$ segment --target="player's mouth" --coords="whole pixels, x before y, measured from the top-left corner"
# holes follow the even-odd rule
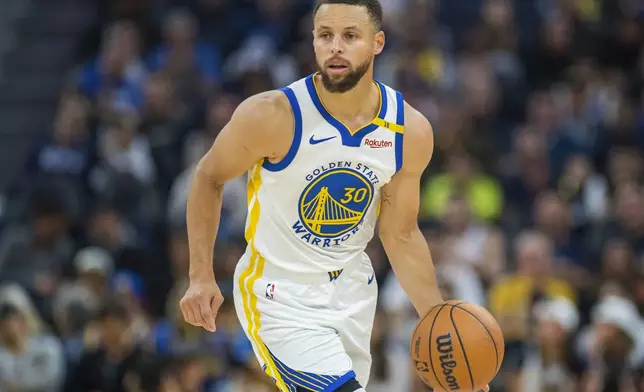
[[[331,75],[340,75],[344,74],[348,72],[349,68],[346,64],[338,63],[332,63],[327,65],[327,72]]]

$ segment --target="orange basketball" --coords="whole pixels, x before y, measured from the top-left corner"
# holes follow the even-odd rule
[[[500,368],[504,355],[504,338],[500,327],[493,316],[485,309],[477,305],[461,301],[447,301],[432,308],[417,324],[411,340],[411,356],[419,376],[425,383],[436,391],[478,391],[491,382]]]

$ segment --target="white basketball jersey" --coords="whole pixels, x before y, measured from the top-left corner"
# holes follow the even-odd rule
[[[274,163],[264,160],[255,165],[249,173],[248,199],[249,207],[246,235],[250,250],[277,267],[295,273],[330,273],[343,269],[346,264],[362,254],[373,235],[380,207],[381,189],[401,167],[404,129],[404,103],[402,94],[376,81],[381,94],[379,115],[372,122],[358,130],[352,131],[328,112],[319,98],[315,81],[312,75],[283,88],[292,108],[295,122],[294,137],[289,152],[280,162]]]

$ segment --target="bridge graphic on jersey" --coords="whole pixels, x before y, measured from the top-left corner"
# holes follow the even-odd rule
[[[329,192],[327,187],[322,187],[319,193],[311,200],[302,206],[302,214],[305,222],[312,231],[319,234],[322,226],[329,226],[354,225],[360,222],[363,216],[363,212],[352,210],[341,204],[332,197]]]

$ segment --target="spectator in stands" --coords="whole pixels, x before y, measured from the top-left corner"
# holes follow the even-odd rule
[[[642,158],[641,151],[630,147],[615,147],[608,151],[607,164],[608,177],[610,180],[611,189],[614,191],[625,185],[636,183],[640,183],[644,178],[644,161]]]
[[[169,192],[173,179],[183,170],[182,143],[192,125],[195,109],[183,103],[177,95],[175,85],[170,77],[163,73],[155,73],[148,77],[145,87],[145,102],[140,130],[141,135],[147,138],[153,159],[158,172],[158,188],[162,190],[164,196]],[[205,144],[204,148],[212,144],[212,141]]]
[[[224,127],[230,120],[236,108],[240,101],[236,95],[224,93],[213,96],[209,102],[209,106],[206,115],[206,120],[203,129],[193,130],[186,138],[183,146],[182,155],[184,159],[183,164],[183,168],[187,168],[195,164],[204,155],[213,143],[215,138]]]
[[[167,216],[172,227],[185,227],[185,215],[189,184],[197,164],[213,143],[216,136],[231,118],[238,101],[237,97],[233,95],[222,94],[213,98],[207,113],[206,123],[204,129],[192,131],[186,138],[183,145],[183,171],[174,179],[168,200],[168,207]],[[246,191],[246,175],[242,175],[226,184],[224,188],[224,196],[223,209],[224,207],[222,234],[227,230],[230,224],[230,230],[238,233],[240,228],[245,224],[247,205],[242,196]]]
[[[21,286],[15,283],[8,283],[0,286],[0,303],[12,305],[17,308],[25,319],[26,323],[26,328],[30,336],[36,337],[45,334],[48,328],[25,289]]]
[[[207,376],[207,364],[206,360],[203,356],[196,354],[184,354],[175,359],[175,364],[178,383],[182,392],[200,392],[204,390]]]
[[[472,157],[465,153],[460,153],[449,156],[448,171],[429,179],[422,190],[422,206],[425,217],[437,218],[443,215],[447,207],[450,197],[459,192],[463,193],[470,206],[473,216],[477,219],[490,222],[499,218],[503,207],[503,195],[499,183],[493,178],[481,172]]]
[[[571,47],[574,43],[575,33],[571,18],[561,12],[558,8],[551,7],[552,12],[544,16],[544,20],[541,28],[538,44],[527,57],[525,64],[528,82],[531,87],[537,87],[562,81],[564,76],[564,72],[571,64],[573,60],[573,51]]]
[[[28,192],[37,184],[47,183],[56,188],[66,202],[66,206],[72,217],[76,218],[81,214],[88,195],[86,187],[87,176],[94,160],[88,121],[90,107],[86,99],[76,94],[66,94],[61,98],[53,125],[53,133],[42,139],[35,144],[26,161],[24,174],[20,179],[22,192]]]
[[[58,392],[64,380],[65,364],[62,348],[58,339],[52,336],[30,336],[26,317],[15,305],[3,302],[0,306],[0,390],[10,392]]]
[[[592,268],[590,264],[589,256],[585,249],[585,245],[582,241],[579,232],[573,232],[573,218],[569,206],[553,191],[540,194],[534,204],[534,220],[535,228],[547,236],[554,246],[555,270],[577,285],[581,284]]]
[[[551,239],[542,233],[534,231],[527,231],[520,234],[515,241],[515,248],[517,270],[516,274],[500,281],[491,291],[490,296],[491,302],[490,307],[498,311],[499,316],[515,314],[529,317],[533,301],[542,298],[554,298],[563,297],[575,302],[576,295],[568,283],[554,275],[554,245]]]
[[[505,256],[505,243],[503,234],[485,222],[475,221],[467,201],[462,195],[454,194],[450,199],[443,218],[446,232],[444,242],[446,260],[441,261],[441,264],[449,264],[448,268],[460,265],[474,269],[481,280],[487,284],[492,284],[498,280],[506,267]]]
[[[609,240],[605,243],[601,254],[599,276],[600,283],[612,282],[626,289],[632,286],[637,278],[638,270],[633,250],[629,243],[620,238],[614,238]]]
[[[113,258],[116,269],[128,269],[135,272],[144,277],[162,277],[158,259],[152,256],[161,249],[150,248],[148,241],[150,233],[140,226],[136,226],[109,203],[97,205],[90,215],[85,226],[84,239],[86,244],[100,247],[108,251]]]
[[[641,316],[632,302],[625,298],[612,295],[608,295],[601,300],[593,310],[593,316],[592,325],[586,328],[580,335],[578,350],[581,357],[587,364],[582,386],[584,391],[592,392],[627,391],[636,391],[636,386],[639,382],[638,377],[638,371],[641,367],[643,358],[642,345],[642,335],[644,331],[644,326]]]
[[[123,304],[128,310],[130,322],[130,328],[136,341],[141,341],[148,335],[150,328],[150,323],[147,315],[144,310],[145,300],[145,284],[141,276],[135,272],[125,269],[120,269],[115,272],[111,279],[110,285],[111,291],[111,297]]]
[[[147,72],[146,68],[140,58],[140,38],[137,26],[129,22],[120,21],[108,28],[103,37],[101,52],[96,58],[85,65],[78,76],[78,90],[92,100],[97,106],[99,115],[108,115],[115,107],[124,110],[139,110],[143,103],[143,87]]]
[[[218,316],[219,323],[216,333],[211,333],[197,327],[190,325],[183,320],[179,309],[178,300],[185,290],[187,282],[181,281],[170,294],[167,303],[166,318],[158,322],[153,326],[147,339],[148,347],[159,356],[181,356],[187,353],[203,352],[202,358],[207,366],[206,373],[207,384],[213,388],[223,388],[233,381],[233,371],[237,368],[241,368],[253,374],[264,373],[252,356],[252,347],[242,330],[236,317],[232,298],[228,297],[221,309]]]
[[[487,37],[490,53],[485,55],[490,63],[493,71],[496,76],[500,81],[500,85],[504,89],[503,93],[512,96],[514,95],[513,90],[519,90],[524,77],[520,58],[518,57],[517,48],[519,41],[515,8],[513,2],[506,0],[486,0],[482,8],[481,13],[485,28],[484,33]]]
[[[535,305],[535,316],[538,322],[535,332],[535,342],[531,344],[526,353],[526,357],[517,376],[508,391],[515,392],[575,391],[578,381],[578,366],[575,365],[573,339],[580,322],[579,315],[574,303],[564,298],[549,299]]]
[[[548,144],[543,132],[526,126],[518,129],[513,142],[514,151],[502,159],[500,168],[503,176],[504,198],[507,202],[504,214],[506,226],[513,229],[524,228],[532,222],[532,206],[538,194],[546,190],[551,180],[548,157]]]
[[[130,318],[127,310],[121,303],[109,301],[105,304],[99,313],[97,318],[100,328],[100,344],[97,349],[86,351],[76,365],[70,371],[70,376],[65,388],[65,392],[83,392],[96,390],[103,392],[126,392],[125,380],[128,374],[134,373],[143,357],[143,353],[130,328]]]
[[[522,362],[525,355],[525,341],[530,336],[533,317],[533,306],[542,299],[566,298],[576,303],[576,293],[568,282],[555,276],[553,268],[554,246],[551,240],[543,234],[531,230],[520,234],[515,241],[515,248],[517,271],[494,285],[490,290],[489,307],[503,329],[507,345],[506,350],[505,366],[513,370]]]
[[[638,256],[644,252],[644,193],[641,186],[633,183],[617,188],[614,195],[615,211],[614,221],[608,235],[612,237],[618,236],[628,241]]]
[[[139,133],[139,118],[133,113],[115,113],[106,123],[98,140],[99,161],[92,174],[94,190],[105,199],[112,201],[119,210],[134,222],[142,224],[149,224],[156,219],[159,208],[157,193],[154,186],[157,178],[157,170],[152,155],[148,139]]]
[[[27,161],[26,172],[32,178],[42,174],[68,176],[82,183],[84,174],[90,162],[88,139],[88,123],[89,109],[88,102],[81,96],[74,94],[67,94],[62,97],[58,107],[53,127],[53,132],[44,143],[40,143]]]
[[[571,205],[572,222],[573,228],[596,228],[603,224],[609,212],[609,194],[608,183],[605,177],[595,171],[588,157],[580,155],[568,158],[568,160],[563,173],[558,182],[557,192],[562,201]]]
[[[491,62],[477,55],[480,50],[484,50],[484,43],[481,42],[482,47],[478,48],[478,40],[484,36],[473,30],[469,45],[475,46],[468,48],[459,65],[458,95],[464,108],[464,112],[469,121],[471,129],[468,139],[468,151],[476,160],[482,172],[488,173],[496,168],[496,159],[502,147],[504,126],[500,121],[498,114],[500,107],[499,100],[501,96],[500,86],[496,84]]]
[[[108,204],[99,205],[91,212],[86,225],[86,244],[100,247],[108,251],[114,259],[117,259],[123,250],[132,247],[136,247],[140,240],[138,231],[113,207]],[[114,260],[116,264],[120,265],[119,260]]]
[[[49,317],[49,299],[54,293],[71,258],[74,244],[68,234],[69,220],[62,202],[55,195],[47,194],[44,190],[35,194],[30,212],[30,224],[9,229],[4,232],[0,242],[0,281],[18,283],[37,298],[39,308]]]
[[[88,247],[78,251],[74,259],[74,265],[77,279],[62,285],[57,291],[53,303],[53,319],[65,347],[66,354],[70,360],[75,362],[80,356],[84,345],[84,334],[86,325],[108,294],[108,281],[113,269],[113,260],[111,254],[99,247]]]
[[[105,128],[99,139],[99,156],[103,165],[107,166],[107,170],[112,171],[118,174],[129,175],[142,184],[147,185],[153,183],[156,175],[155,170],[155,166],[152,159],[148,140],[138,133],[139,121],[138,117],[132,113],[123,112],[115,113],[105,124]]]
[[[181,281],[188,277],[189,263],[189,247],[187,234],[184,226],[179,227],[171,230],[168,247],[168,252],[170,263],[170,272],[174,281],[176,282]]]
[[[219,81],[220,73],[220,63],[219,54],[212,44],[198,40],[197,22],[193,15],[186,10],[173,10],[167,16],[162,29],[164,41],[151,55],[148,63],[152,71],[162,71],[170,77],[180,99],[186,103],[192,104],[205,97]]]
[[[247,188],[247,175],[244,174],[226,183],[224,190],[222,210],[222,216],[218,233],[218,237],[222,240],[230,236],[235,236],[244,227],[247,214],[247,205],[244,198]],[[179,176],[175,179],[168,202],[168,210],[167,214],[170,226],[174,228],[180,228],[185,226],[185,211],[190,181],[196,168],[196,161],[194,165],[187,169]]]
[[[81,284],[89,289],[95,301],[102,301],[108,294],[108,285],[110,277],[114,268],[114,262],[111,255],[105,250],[99,247],[87,247],[80,250],[76,255],[74,259],[75,268],[78,279],[78,283]]]

